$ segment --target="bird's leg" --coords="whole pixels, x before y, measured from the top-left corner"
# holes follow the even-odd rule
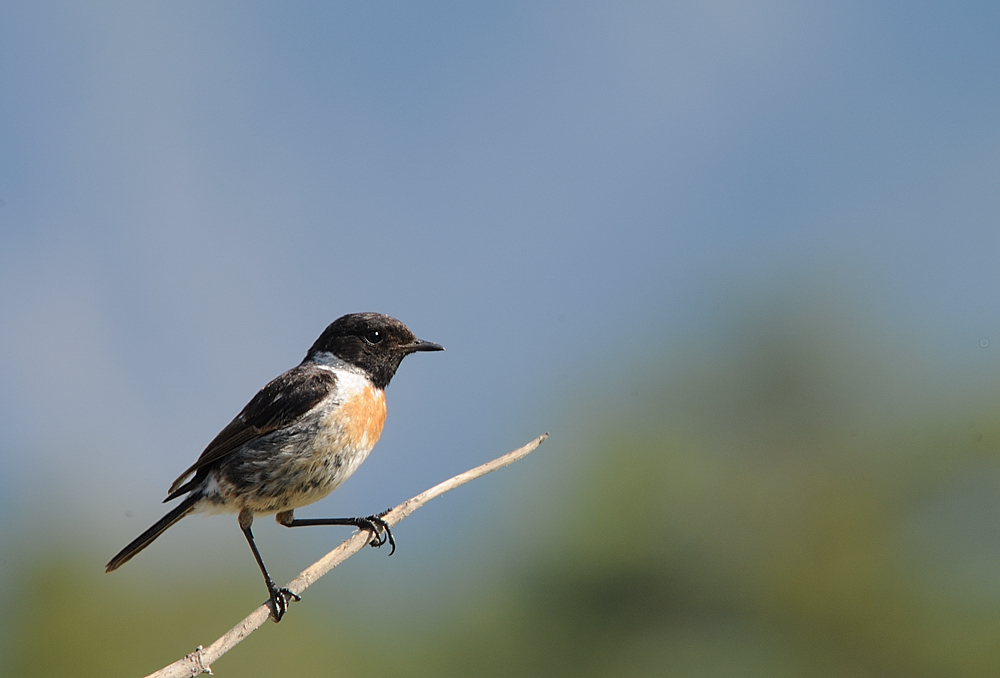
[[[245,536],[262,573],[269,592],[271,607],[271,617],[276,623],[280,621],[287,609],[290,600],[300,601],[301,597],[288,589],[277,587],[267,570],[257,547],[251,529],[253,515],[249,510],[244,509],[239,512],[238,521],[241,529]]]
[[[390,557],[395,552],[395,542],[389,524],[382,518],[392,509],[388,509],[381,513],[364,517],[342,518],[315,518],[295,519],[292,510],[281,512],[276,515],[276,521],[283,526],[290,527],[333,525],[353,526],[359,529],[370,531],[373,536],[369,543],[374,547],[379,547],[387,543],[391,546]]]

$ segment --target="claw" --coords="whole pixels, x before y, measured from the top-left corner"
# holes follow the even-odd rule
[[[361,519],[362,525],[359,525],[360,528],[370,530],[373,534],[370,545],[377,548],[382,546],[387,543],[391,546],[390,557],[395,552],[395,542],[388,523],[382,518],[389,510],[380,514],[368,516]]]
[[[280,622],[288,608],[289,603],[293,600],[296,601],[301,601],[301,597],[293,592],[286,588],[278,588],[273,581],[268,581],[268,586],[270,593],[271,613],[271,617],[276,623]]]

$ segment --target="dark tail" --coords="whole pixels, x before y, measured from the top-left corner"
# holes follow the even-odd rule
[[[201,497],[200,493],[191,493],[182,502],[125,547],[106,565],[106,574],[114,571],[151,543],[172,525],[193,511],[195,505]]]

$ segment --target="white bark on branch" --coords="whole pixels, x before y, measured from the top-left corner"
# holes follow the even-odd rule
[[[206,648],[199,646],[194,652],[150,675],[146,678],[191,678],[202,673],[212,674],[211,664],[264,623],[270,616],[270,607],[265,602],[231,630]],[[392,527],[431,499],[472,480],[517,461],[533,451],[549,436],[547,432],[520,448],[475,468],[453,477],[398,505],[382,517]],[[342,562],[368,544],[372,536],[369,531],[359,531],[325,556],[305,570],[287,585],[288,589],[298,594]]]

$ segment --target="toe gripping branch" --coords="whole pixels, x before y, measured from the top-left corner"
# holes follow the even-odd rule
[[[372,547],[379,548],[387,543],[391,546],[389,556],[394,553],[396,546],[389,524],[382,518],[392,509],[390,508],[378,514],[372,515],[362,518],[357,518],[355,523],[358,528],[368,530],[373,533],[372,539],[369,543]]]
[[[270,594],[271,616],[275,622],[280,622],[288,608],[289,603],[293,600],[296,601],[301,601],[301,597],[287,588],[279,588],[269,577],[266,582]]]

